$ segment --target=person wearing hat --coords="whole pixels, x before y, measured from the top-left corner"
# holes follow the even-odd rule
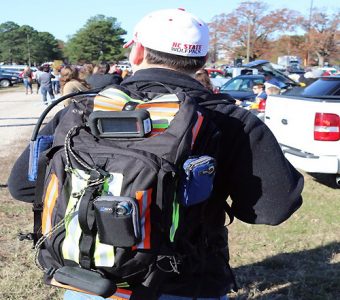
[[[302,204],[303,177],[285,158],[274,136],[261,120],[251,113],[235,105],[235,100],[225,94],[214,94],[194,78],[195,72],[203,67],[208,57],[209,43],[209,30],[207,25],[199,18],[182,9],[166,9],[152,12],[144,17],[136,26],[132,39],[124,47],[131,47],[129,58],[134,74],[121,82],[121,87],[135,92],[148,92],[155,95],[162,93],[166,94],[175,89],[184,91],[196,101],[224,100],[224,103],[213,106],[214,119],[221,132],[220,156],[217,157],[217,168],[212,195],[204,209],[204,218],[204,247],[198,249],[196,244],[203,245],[194,236],[190,241],[190,248],[194,252],[201,253],[199,259],[183,261],[178,267],[178,272],[173,272],[155,286],[154,297],[130,297],[139,300],[187,300],[194,299],[227,300],[226,294],[237,287],[229,264],[228,237],[226,223],[227,197],[232,200],[229,214],[248,224],[260,224],[277,225],[289,218]],[[23,200],[29,193],[27,186],[22,192],[15,190],[17,184],[24,188],[19,180],[24,180],[16,170],[27,168],[19,165],[27,162],[24,155],[12,172],[13,176],[9,183],[10,189],[15,196]],[[66,291],[64,300],[98,299],[102,298],[71,291]]]
[[[284,84],[277,80],[275,77],[274,73],[270,71],[266,71],[264,74],[265,82],[270,82],[275,85],[281,88],[284,87]]]
[[[279,83],[278,84],[277,80],[271,79],[264,83],[265,89],[265,93],[268,95],[276,95],[280,94],[281,89]]]

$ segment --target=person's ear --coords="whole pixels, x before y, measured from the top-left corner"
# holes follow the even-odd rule
[[[130,59],[131,63],[138,66],[139,65],[143,62],[144,58],[144,52],[145,50],[141,43],[136,42],[131,52]]]

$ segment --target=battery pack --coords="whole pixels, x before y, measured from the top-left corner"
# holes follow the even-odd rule
[[[102,275],[96,272],[78,267],[73,267],[65,266],[55,271],[54,278],[57,282],[74,287],[105,298],[110,296],[114,294],[117,288],[114,282],[102,277]]]

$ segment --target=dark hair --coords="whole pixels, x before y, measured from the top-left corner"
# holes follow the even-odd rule
[[[97,65],[97,73],[102,74],[106,74],[108,73],[110,69],[110,65],[106,62],[102,62],[98,64]]]
[[[78,81],[83,85],[88,88],[90,88],[90,87],[85,80],[80,72],[77,67],[72,65],[68,65],[63,68],[62,69],[60,73],[61,74],[60,81],[61,89],[62,91],[66,83],[72,80],[74,80]]]
[[[208,72],[208,71],[204,69],[199,69],[195,74],[195,79],[199,81],[202,85],[211,91],[215,90],[214,89],[214,88],[209,77]]]
[[[147,52],[146,56],[146,60],[149,64],[162,65],[169,67],[181,72],[188,73],[193,73],[200,69],[205,65],[206,61],[206,56],[202,57],[188,57],[171,54],[162,52],[147,48],[145,48]]]
[[[48,65],[44,65],[43,68],[44,73],[45,72],[49,72],[50,70],[50,66]]]

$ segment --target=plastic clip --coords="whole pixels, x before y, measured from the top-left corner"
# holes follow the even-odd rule
[[[39,203],[41,204],[34,204],[32,208],[33,213],[34,212],[38,212],[38,211],[42,212],[43,210],[43,204]]]
[[[27,240],[34,240],[34,233],[21,233],[21,231],[18,235],[18,237],[20,241]]]

